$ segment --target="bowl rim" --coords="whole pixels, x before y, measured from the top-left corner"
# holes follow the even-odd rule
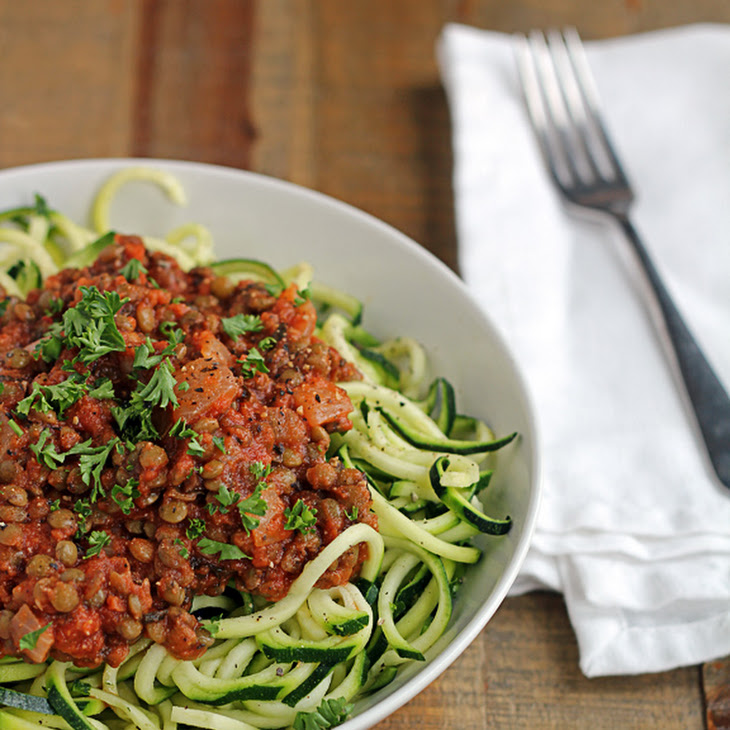
[[[490,330],[512,371],[512,376],[521,396],[529,429],[529,460],[532,466],[529,482],[529,497],[522,523],[522,531],[508,564],[488,597],[492,610],[478,610],[451,642],[397,689],[339,726],[343,730],[365,730],[392,714],[421,692],[447,669],[474,641],[503,602],[523,565],[532,541],[542,498],[542,465],[540,439],[533,401],[524,375],[500,329],[478,302],[461,277],[436,256],[403,232],[373,215],[345,201],[302,185],[262,173],[223,165],[182,159],[127,157],[89,157],[38,162],[0,169],[0,187],[4,186],[6,180],[15,176],[53,174],[64,170],[89,169],[113,171],[125,167],[143,166],[165,168],[174,174],[175,170],[247,179],[252,183],[309,200],[314,204],[337,209],[346,216],[353,216],[379,233],[397,241],[414,255],[440,270],[440,274],[449,278]]]

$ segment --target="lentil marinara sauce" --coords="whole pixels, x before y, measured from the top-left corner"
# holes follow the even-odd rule
[[[118,236],[90,268],[62,270],[22,301],[6,297],[0,327],[0,654],[19,655],[36,663],[51,657],[91,667],[104,662],[118,667],[136,640],[146,635],[182,660],[199,657],[214,640],[190,611],[194,595],[219,595],[229,585],[272,601],[281,600],[306,563],[354,521],[377,527],[364,475],[325,456],[332,431],[349,429],[350,400],[336,382],[360,378],[355,368],[314,335],[316,314],[312,303],[293,286],[276,292],[252,280],[235,283],[202,266],[185,273],[169,255],[149,252],[138,237]],[[367,548],[355,545],[320,578],[319,587],[338,586],[357,574]],[[21,638],[31,635],[36,641],[21,648]]]

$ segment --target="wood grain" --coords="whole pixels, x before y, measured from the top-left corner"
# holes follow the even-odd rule
[[[454,21],[504,31],[573,24],[589,39],[701,21],[730,22],[728,0],[417,0],[372,0],[363,3],[332,0],[131,0],[0,0],[0,166],[74,157],[143,155],[194,159],[247,168],[310,186],[368,211],[410,235],[453,268],[459,268],[454,224],[449,118],[433,49],[444,22]],[[717,664],[696,667],[638,677],[589,680],[580,674],[575,638],[560,597],[544,592],[508,599],[479,637],[447,672],[411,702],[379,725],[380,730],[454,728],[703,728],[703,688],[707,693],[718,729],[726,697]]]

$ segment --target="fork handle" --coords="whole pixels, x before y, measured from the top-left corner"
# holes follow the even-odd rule
[[[693,410],[711,462],[720,480],[726,487],[730,488],[730,398],[675,305],[634,226],[626,214],[617,214],[616,217],[642,266],[652,295],[649,308],[670,355],[683,381],[690,404]]]

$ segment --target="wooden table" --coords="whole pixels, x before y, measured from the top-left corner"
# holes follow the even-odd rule
[[[55,159],[100,156],[161,156],[213,162],[259,171],[309,186],[361,207],[399,228],[456,268],[448,113],[434,58],[434,42],[445,21],[457,21],[502,31],[575,24],[587,39],[700,21],[730,21],[728,0],[368,0],[24,0],[0,0],[0,163],[3,167]],[[705,724],[700,666],[648,676],[588,680],[579,673],[575,640],[560,596],[540,593],[508,599],[475,643],[439,680],[380,726],[381,730],[400,728],[701,728]]]

